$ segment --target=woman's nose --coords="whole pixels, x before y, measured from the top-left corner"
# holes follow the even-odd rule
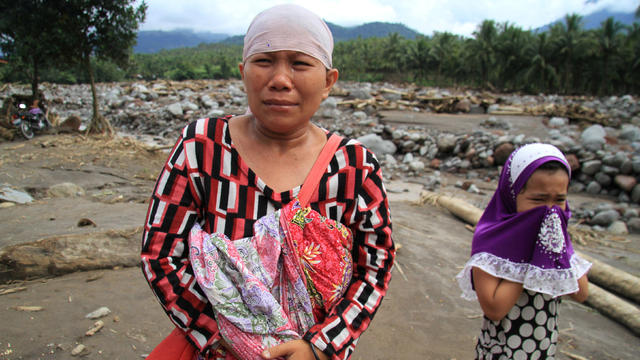
[[[275,90],[289,90],[293,88],[293,69],[287,64],[280,62],[274,66],[272,75],[269,83],[269,87]]]

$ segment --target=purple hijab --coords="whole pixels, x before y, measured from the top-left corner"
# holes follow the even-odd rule
[[[494,276],[523,284],[524,288],[556,297],[578,291],[578,279],[587,272],[592,264],[575,255],[567,229],[568,219],[572,216],[567,202],[565,211],[556,205],[551,208],[540,206],[521,213],[516,212],[516,198],[534,171],[543,164],[550,161],[558,161],[565,166],[569,175],[571,174],[570,166],[561,151],[549,144],[534,143],[522,146],[512,153],[504,166],[499,180],[498,187],[478,223],[473,238],[471,256],[465,267],[456,277],[463,292],[462,297],[472,300],[476,298],[471,276],[471,268],[477,267]]]

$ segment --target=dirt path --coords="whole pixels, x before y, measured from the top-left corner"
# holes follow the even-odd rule
[[[140,226],[145,216],[147,199],[153,186],[153,181],[166,155],[147,151],[139,144],[122,139],[110,141],[66,135],[38,137],[30,142],[0,143],[0,182],[29,191],[36,199],[34,204],[0,207],[0,249],[12,244],[33,241],[46,236],[125,229]],[[352,359],[471,359],[481,320],[478,304],[462,300],[454,277],[466,260],[470,249],[471,233],[463,223],[445,211],[429,205],[414,205],[422,185],[391,181],[388,185],[394,226],[394,240],[401,245],[389,291],[370,329],[363,335]],[[0,293],[7,289],[20,289],[16,292],[0,296],[0,359],[72,359],[71,351],[79,344],[86,346],[80,357],[87,359],[139,359],[150,351],[172,328],[137,267],[73,273],[59,277],[0,285]],[[640,340],[624,328],[591,309],[568,300],[563,302],[560,315],[560,359],[577,359],[572,354],[589,359],[635,359],[640,351]],[[636,274],[640,273],[638,236],[622,237],[604,236],[577,248]],[[454,187],[456,176],[443,174],[443,191],[461,196],[478,206],[485,204],[495,184],[487,183],[477,185],[487,193],[479,195],[465,193]],[[45,193],[50,186],[68,181],[81,185],[86,194],[73,198],[52,198]],[[112,312],[103,318],[104,327],[92,337],[83,335],[97,320],[86,319],[85,315],[105,305]],[[77,221],[89,217],[97,226],[79,227]],[[20,306],[42,307],[41,311],[21,311]],[[139,242],[133,241],[130,250],[133,254],[139,252]],[[598,201],[602,200],[577,197],[581,201]]]
[[[148,287],[138,267],[122,269],[80,272],[60,277],[12,284],[12,288],[23,286],[25,290],[0,297],[0,331],[3,335],[0,341],[0,359],[70,359],[72,350],[80,343],[86,347],[84,359],[135,359],[147,354],[171,329],[171,324]],[[371,327],[362,337],[353,359],[471,359],[481,319],[478,304],[461,299],[454,277],[468,256],[471,234],[460,221],[440,209],[399,201],[392,203],[395,239],[401,246],[389,291]],[[567,300],[562,303],[560,318],[560,359],[571,359],[564,352],[592,359],[635,359],[640,347],[640,340],[621,326],[586,307]],[[92,337],[83,335],[97,320],[86,319],[85,315],[103,306],[108,307],[112,313],[102,318],[105,327]],[[18,306],[41,306],[43,310],[34,312],[16,310]]]

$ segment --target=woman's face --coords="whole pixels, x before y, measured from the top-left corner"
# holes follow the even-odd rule
[[[277,51],[273,52],[254,54],[238,66],[244,83],[251,111],[259,122],[260,126],[271,132],[282,134],[290,133],[308,125],[310,119],[317,110],[324,99],[328,97],[331,88],[338,79],[338,71],[334,69],[327,70],[321,62],[315,58],[297,51]]]
[[[569,175],[564,171],[559,169],[557,170],[536,170],[528,180],[523,190],[516,196],[516,208],[517,212],[523,212],[543,205],[549,207],[556,205],[563,210],[566,210],[567,191],[569,182]]]

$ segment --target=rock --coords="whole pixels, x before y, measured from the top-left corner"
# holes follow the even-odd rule
[[[581,168],[581,172],[588,175],[594,175],[599,171],[602,166],[602,162],[599,160],[589,160],[591,161],[586,161],[582,163]]]
[[[175,117],[178,117],[183,115],[183,109],[181,104],[179,103],[173,103],[166,108],[169,113]]]
[[[80,186],[73,183],[65,182],[67,183],[62,183],[51,186],[47,191],[47,195],[53,198],[66,198],[80,196],[85,196],[85,190]]]
[[[397,164],[397,160],[392,156],[394,155],[389,154],[385,154],[384,156],[384,160],[387,165],[391,165],[392,166]]]
[[[79,344],[71,351],[71,355],[74,356],[78,356],[86,353],[86,350],[88,350],[85,345],[81,344]]]
[[[425,168],[425,164],[421,161],[419,160],[415,160],[409,163],[409,168],[414,171],[419,172],[423,171]]]
[[[31,195],[25,192],[19,191],[12,188],[7,185],[2,185],[0,188],[0,200],[6,201],[12,203],[18,203],[23,204],[30,203],[34,200]]]
[[[624,219],[628,219],[635,218],[640,216],[640,214],[637,209],[633,208],[628,208],[624,210],[623,217]]]
[[[631,201],[635,203],[640,203],[640,184],[636,184],[633,188],[631,192]]]
[[[85,318],[92,319],[96,319],[101,318],[110,314],[111,310],[107,307],[101,307],[85,315]]]
[[[456,144],[456,136],[452,134],[443,134],[445,135],[439,137],[437,141],[438,151],[441,153],[450,153],[454,148]]]
[[[367,134],[356,139],[370,150],[377,156],[383,156],[386,154],[394,154],[397,149],[395,144],[391,141],[385,140],[378,135],[374,134]]]
[[[429,167],[435,169],[439,169],[441,164],[441,161],[439,159],[435,158],[430,161]]]
[[[580,169],[580,163],[578,157],[574,154],[566,154],[565,157],[570,166],[571,172],[574,173]]]
[[[625,235],[629,233],[627,227],[627,226],[624,221],[617,220],[612,223],[608,226],[607,230],[612,233],[618,235]]]
[[[570,192],[577,193],[584,191],[586,187],[583,183],[576,181],[571,181],[570,186]]]
[[[607,227],[620,218],[620,215],[617,211],[612,209],[613,210],[606,210],[598,213],[591,219],[590,223],[596,225]]]
[[[358,88],[350,89],[349,92],[350,97],[361,100],[367,100],[372,98],[373,96],[371,95],[370,88],[364,87],[356,87]]]
[[[551,117],[553,118],[549,119],[549,127],[556,128],[560,128],[565,126],[569,124],[569,120],[568,118],[560,117]]]
[[[588,149],[592,151],[598,150],[602,148],[606,141],[605,139],[606,133],[605,129],[599,124],[596,124],[589,127],[583,131],[580,138],[583,146]]]
[[[471,102],[467,99],[462,99],[455,104],[454,108],[454,112],[459,113],[469,113],[471,110]]]
[[[471,193],[477,194],[481,193],[480,189],[474,184],[472,184],[468,187],[467,191]]]
[[[623,124],[621,127],[620,131],[619,138],[630,141],[636,141],[640,140],[640,128],[634,125],[627,124]]]
[[[620,173],[623,174],[627,175],[632,174],[633,170],[633,162],[629,159],[627,159],[621,164],[620,169]]]
[[[407,164],[412,162],[414,159],[413,154],[409,153],[408,153],[403,157],[403,161],[402,162]]]
[[[636,178],[632,176],[624,175],[616,175],[614,178],[614,183],[621,189],[626,192],[631,192],[636,184],[637,182]]]
[[[636,217],[629,220],[628,219],[627,226],[628,230],[633,233],[640,233],[640,218]]]
[[[595,176],[595,180],[605,188],[612,184],[612,180],[610,176],[602,172],[598,172]]]
[[[79,131],[81,126],[82,126],[82,122],[80,118],[77,116],[73,115],[68,117],[65,120],[57,126],[58,131],[61,132],[74,132]]]
[[[510,154],[514,151],[515,147],[513,144],[507,142],[507,143],[500,144],[494,151],[493,158],[494,156],[494,163],[497,165],[504,165]]]
[[[204,95],[200,97],[200,99],[201,103],[207,108],[209,109],[214,108],[218,108],[219,105],[218,102],[212,99],[211,98],[211,97],[207,95]]]
[[[185,101],[181,104],[183,112],[184,111],[195,111],[199,109],[199,106],[196,104],[192,102],[189,101]],[[179,115],[174,115],[177,116]]]

